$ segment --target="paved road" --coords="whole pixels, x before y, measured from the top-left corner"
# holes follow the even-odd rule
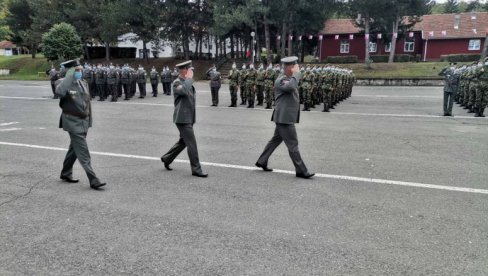
[[[203,167],[211,176],[205,180],[192,177],[185,152],[177,161],[172,172],[165,171],[158,159],[177,140],[177,131],[172,122],[172,97],[163,96],[116,103],[93,101],[94,125],[88,136],[95,172],[109,184],[103,192],[92,191],[80,166],[76,163],[74,175],[82,179],[77,185],[59,182],[59,173],[69,140],[67,134],[57,128],[60,112],[57,101],[50,99],[50,88],[46,82],[1,81],[0,89],[0,275],[112,275],[145,274],[174,275],[488,275],[488,119],[472,117],[456,106],[453,119],[441,117],[442,88],[356,87],[353,96],[328,115],[319,111],[301,114],[301,122],[297,127],[302,155],[309,169],[320,174],[312,180],[303,180],[293,177],[293,167],[283,144],[273,155],[269,166],[280,170],[270,173],[254,170],[253,165],[275,128],[270,121],[271,112],[263,109],[227,108],[229,101],[226,85],[222,88],[221,105],[217,108],[210,107],[208,83],[198,83],[196,136]]]

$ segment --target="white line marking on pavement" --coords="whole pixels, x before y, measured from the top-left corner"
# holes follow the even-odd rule
[[[488,120],[488,117],[461,116],[446,117],[439,115],[431,115],[409,114],[389,114],[367,113],[340,112],[339,112],[333,111],[335,112],[327,113],[329,115],[344,115],[367,116],[390,117],[398,117],[421,118],[433,118],[456,119],[454,118],[463,119]],[[246,110],[270,112],[274,109],[254,108],[252,109],[240,107],[215,107],[203,105],[197,105],[196,108],[222,109]],[[134,102],[118,102],[114,103],[109,104],[130,105],[139,105],[154,106],[173,107],[175,106],[172,104],[152,103]],[[52,98],[42,98],[26,97],[22,97],[0,96],[0,98],[10,99],[41,100],[52,100]],[[313,110],[309,113],[321,113],[323,112]]]
[[[350,176],[336,175],[318,173],[315,176],[319,178],[326,178],[331,179],[344,180],[377,184],[393,185],[411,187],[431,189],[470,193],[483,194],[488,194],[488,189],[481,189],[462,187],[440,185],[400,181],[380,179],[367,178]],[[147,160],[155,160],[160,161],[160,157],[155,157],[136,155],[123,154],[103,152],[90,151],[90,154],[95,155],[115,157],[128,158]],[[21,147],[39,149],[58,151],[67,151],[67,149],[62,148],[27,144],[4,142],[0,142],[0,145]],[[210,162],[201,162],[202,165],[224,168],[238,169],[243,170],[256,171],[261,169],[254,167],[238,165],[216,163]],[[291,171],[275,169],[273,173],[290,174],[295,174],[295,172]],[[178,159],[173,162],[182,163],[189,163],[189,160],[178,160]]]
[[[9,122],[7,123],[0,123],[0,127],[7,126],[17,124],[20,122]]]
[[[13,131],[22,130],[22,128],[8,128],[6,129],[0,129],[0,133],[1,132]]]
[[[441,99],[444,97],[440,96],[423,96],[417,95],[419,96],[411,95],[413,96],[397,95],[354,95],[351,97],[368,97],[387,98],[428,98],[437,99]]]

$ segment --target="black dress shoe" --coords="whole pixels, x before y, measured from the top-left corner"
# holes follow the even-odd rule
[[[71,183],[78,183],[79,181],[79,179],[73,179],[72,177],[62,176],[59,178],[62,179],[64,181]]]
[[[263,169],[263,171],[270,172],[274,170],[272,168],[268,168],[266,165],[262,165],[256,162],[255,165],[255,166]]]
[[[309,179],[315,175],[315,173],[308,173],[308,172],[304,174],[302,173],[296,173],[296,177],[307,179]]]
[[[208,177],[208,174],[206,173],[192,173],[193,177],[194,176],[205,178]]]
[[[106,185],[106,183],[97,182],[97,183],[90,184],[90,188],[97,190],[102,187]]]
[[[163,161],[164,166],[167,170],[172,171],[173,170],[170,166],[169,167],[170,163],[165,162],[162,156],[161,159],[162,163]]]

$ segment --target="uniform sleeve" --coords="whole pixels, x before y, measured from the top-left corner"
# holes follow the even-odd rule
[[[71,68],[66,74],[65,78],[57,81],[60,83],[56,84],[55,94],[62,98],[65,97],[74,79],[73,75],[74,73],[74,68]]]
[[[298,84],[299,82],[296,75],[291,76],[293,77],[285,77],[279,78],[276,82],[275,86],[284,92],[294,92],[297,88],[298,90]]]
[[[192,88],[193,81],[191,80],[186,80],[183,82],[180,80],[178,79],[173,82],[173,92],[175,95],[184,96],[188,96],[190,93]]]

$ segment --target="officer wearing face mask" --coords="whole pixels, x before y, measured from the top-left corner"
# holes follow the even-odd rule
[[[68,132],[71,140],[69,148],[64,161],[60,177],[64,181],[71,183],[76,183],[80,181],[73,178],[72,174],[74,162],[78,160],[85,171],[87,175],[92,189],[98,189],[106,184],[101,182],[96,175],[91,166],[91,161],[86,139],[88,130],[92,125],[92,110],[90,101],[91,97],[88,88],[87,82],[83,80],[82,67],[77,60],[72,60],[64,63],[65,67],[69,69],[63,79],[58,80],[55,92],[60,99],[59,105],[62,110],[59,127]]]

